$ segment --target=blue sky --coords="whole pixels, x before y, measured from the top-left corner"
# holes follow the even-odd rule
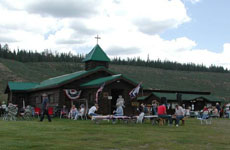
[[[210,51],[217,52],[221,52],[223,49],[223,44],[225,43],[229,43],[230,41],[230,11],[229,7],[230,5],[230,1],[228,0],[202,0],[199,2],[194,4],[190,2],[186,1],[184,3],[187,10],[188,16],[191,17],[191,21],[187,23],[182,24],[182,25],[175,29],[170,29],[161,34],[162,37],[169,40],[173,39],[177,37],[184,36],[188,37],[190,39],[195,40],[197,44],[196,48],[201,49],[209,49]]]

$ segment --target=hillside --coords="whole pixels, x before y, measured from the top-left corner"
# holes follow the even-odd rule
[[[220,97],[224,97],[230,101],[230,73],[221,73],[199,72],[175,71],[158,69],[146,67],[140,67],[120,65],[110,65],[110,69],[118,73],[121,73],[137,81],[143,81],[145,87],[150,87],[155,89],[176,90],[181,90],[204,91],[210,91],[214,95]],[[4,59],[0,59],[0,101],[6,99],[6,95],[3,94],[7,83],[7,81],[27,81],[38,82],[46,79],[52,77],[58,76],[64,74],[82,70],[84,69],[84,64],[78,63],[70,63],[62,62],[54,63],[56,62],[23,63],[15,61]]]

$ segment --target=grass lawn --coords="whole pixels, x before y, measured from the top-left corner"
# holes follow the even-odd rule
[[[212,125],[201,125],[198,119],[187,119],[185,126],[176,127],[174,126],[153,126],[149,123],[141,124],[122,124],[124,123],[112,124],[107,122],[103,122],[99,124],[95,124],[90,121],[84,121],[80,120],[76,121],[64,119],[54,119],[50,124],[46,119],[44,122],[38,122],[38,120],[30,121],[0,121],[0,150],[24,150],[28,149],[39,150],[83,150],[87,149],[90,150],[94,149],[99,150],[125,150],[146,149],[166,150],[170,149],[177,150],[192,149],[190,150],[207,149],[230,149],[230,120],[226,119],[213,119]]]

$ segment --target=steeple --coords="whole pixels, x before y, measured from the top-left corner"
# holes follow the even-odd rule
[[[94,48],[88,53],[83,61],[84,63],[85,61],[85,70],[89,70],[97,67],[98,66],[103,66],[107,68],[109,67],[109,64],[110,60],[108,56],[106,54],[98,44],[96,44]]]

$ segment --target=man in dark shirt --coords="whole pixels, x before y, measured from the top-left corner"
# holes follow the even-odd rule
[[[43,120],[45,115],[47,115],[49,122],[51,122],[51,118],[48,112],[48,105],[49,103],[47,94],[43,93],[45,94],[42,94],[42,101],[43,99],[42,104],[42,115],[40,119],[41,123]]]

